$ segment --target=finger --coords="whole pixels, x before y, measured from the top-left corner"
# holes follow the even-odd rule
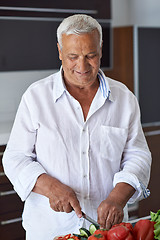
[[[64,212],[68,213],[72,211],[73,209],[71,205],[69,204],[65,204],[63,207]]]
[[[59,212],[64,212],[64,208],[63,205],[60,205],[58,206]]]
[[[105,229],[106,227],[106,218],[105,217],[101,217],[101,219],[97,222],[100,224],[100,228]]]
[[[70,201],[70,204],[73,209],[78,217],[81,218],[82,216],[81,208],[79,202],[77,198],[74,198],[74,199]]]
[[[53,210],[57,212],[58,210],[59,212],[58,206],[54,204],[55,203],[50,201],[50,206]]]
[[[105,224],[104,228],[108,230],[112,227],[113,224],[111,220],[107,219]]]
[[[117,224],[121,222],[122,222],[124,215],[122,214],[118,214],[114,216],[116,217],[115,218],[113,224]]]
[[[50,205],[53,210],[57,212],[63,211],[63,208],[61,202],[59,200],[55,199],[55,200],[50,201]]]
[[[56,205],[50,207],[55,211],[58,212],[60,211],[58,206],[54,206]]]
[[[122,222],[123,218],[123,215],[116,213],[111,213],[113,214],[109,214],[107,219],[106,220],[106,224],[105,228],[109,229],[114,225],[119,223]]]
[[[110,229],[114,224],[115,220],[115,215],[109,212],[109,213],[106,219],[105,226],[106,229]]]
[[[99,209],[98,214],[98,220],[97,220],[100,225],[100,227],[104,229],[106,226],[106,220],[108,216],[108,211],[105,212],[105,213]]]

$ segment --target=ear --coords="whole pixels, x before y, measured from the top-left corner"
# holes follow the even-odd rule
[[[101,54],[100,53],[100,58],[102,58],[102,52],[103,44],[103,40],[100,48]]]
[[[60,46],[58,42],[57,44],[59,55],[59,59],[62,60],[62,51]]]

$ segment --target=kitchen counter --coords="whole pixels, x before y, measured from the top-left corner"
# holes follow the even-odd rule
[[[12,128],[13,122],[0,122],[0,145],[6,145],[8,141],[10,134]]]

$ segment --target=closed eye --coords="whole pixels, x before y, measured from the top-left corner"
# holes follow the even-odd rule
[[[77,55],[73,54],[71,55],[70,55],[67,57],[71,60],[75,60],[79,57]]]
[[[88,54],[87,57],[88,59],[92,59],[98,55],[94,54]]]

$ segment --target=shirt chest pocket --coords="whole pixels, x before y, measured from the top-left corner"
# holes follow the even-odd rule
[[[116,161],[121,159],[122,155],[126,142],[128,134],[128,129],[120,128],[105,126],[101,126],[101,134],[100,147],[100,151],[101,157],[111,161]]]

